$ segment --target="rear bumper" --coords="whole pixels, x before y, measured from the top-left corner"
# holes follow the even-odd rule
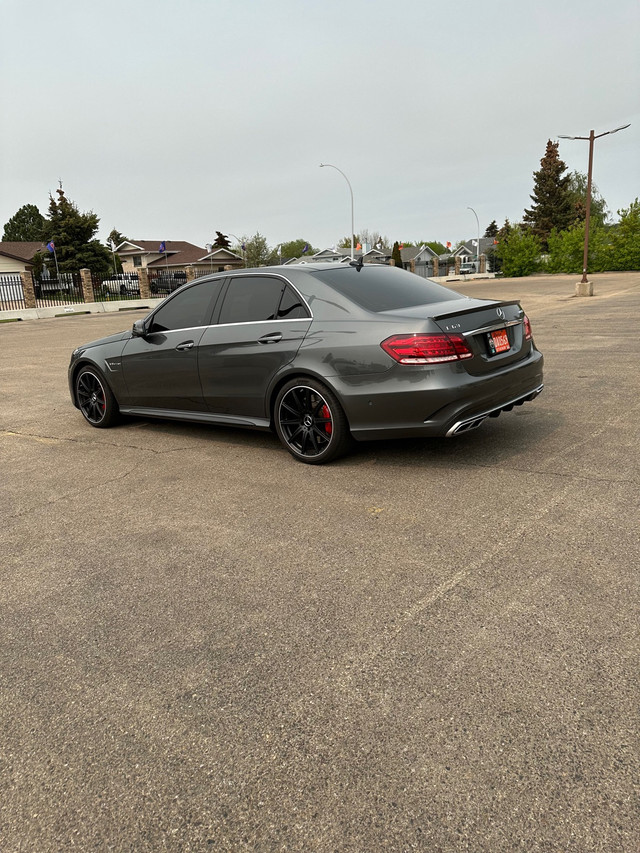
[[[482,413],[473,416],[469,418],[458,421],[445,433],[447,437],[467,432],[480,426],[487,417],[497,417],[503,412],[511,411],[514,406],[519,406],[526,402],[534,400],[543,390],[545,385],[541,384],[532,391]]]
[[[401,366],[376,382],[362,384],[357,387],[336,387],[346,413],[353,437],[358,440],[369,440],[411,437],[441,437],[458,435],[476,428],[488,418],[498,415],[537,397],[543,388],[543,356],[534,348],[528,357],[491,376],[470,376],[460,365],[432,370],[403,370]]]

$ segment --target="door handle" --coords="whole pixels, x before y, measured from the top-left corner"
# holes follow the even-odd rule
[[[264,344],[276,343],[282,340],[282,333],[278,332],[274,332],[265,335],[258,340],[259,343]]]
[[[182,343],[181,343],[176,346],[175,349],[179,351],[183,351],[190,350],[194,345],[194,341],[187,341]]]

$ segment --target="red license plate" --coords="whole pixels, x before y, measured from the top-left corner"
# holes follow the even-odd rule
[[[489,343],[491,351],[496,354],[499,353],[504,352],[510,349],[510,345],[507,334],[506,329],[499,329],[501,330],[492,331],[489,336]]]

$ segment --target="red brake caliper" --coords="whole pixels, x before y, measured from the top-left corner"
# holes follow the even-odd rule
[[[332,425],[330,412],[326,404],[321,407],[320,413],[322,417],[327,419],[327,423],[325,424],[324,429],[327,435],[332,435]]]

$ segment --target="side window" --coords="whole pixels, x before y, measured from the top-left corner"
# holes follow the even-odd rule
[[[309,313],[301,297],[288,285],[286,285],[277,314],[278,319],[296,319],[309,317]]]
[[[161,332],[202,326],[208,322],[213,302],[221,290],[223,280],[218,281],[211,281],[193,285],[167,301],[154,315],[149,332]]]
[[[256,275],[236,277],[231,278],[223,303],[219,320],[219,324],[250,322],[257,322],[276,319],[277,311],[283,288],[283,283],[281,279]]]

